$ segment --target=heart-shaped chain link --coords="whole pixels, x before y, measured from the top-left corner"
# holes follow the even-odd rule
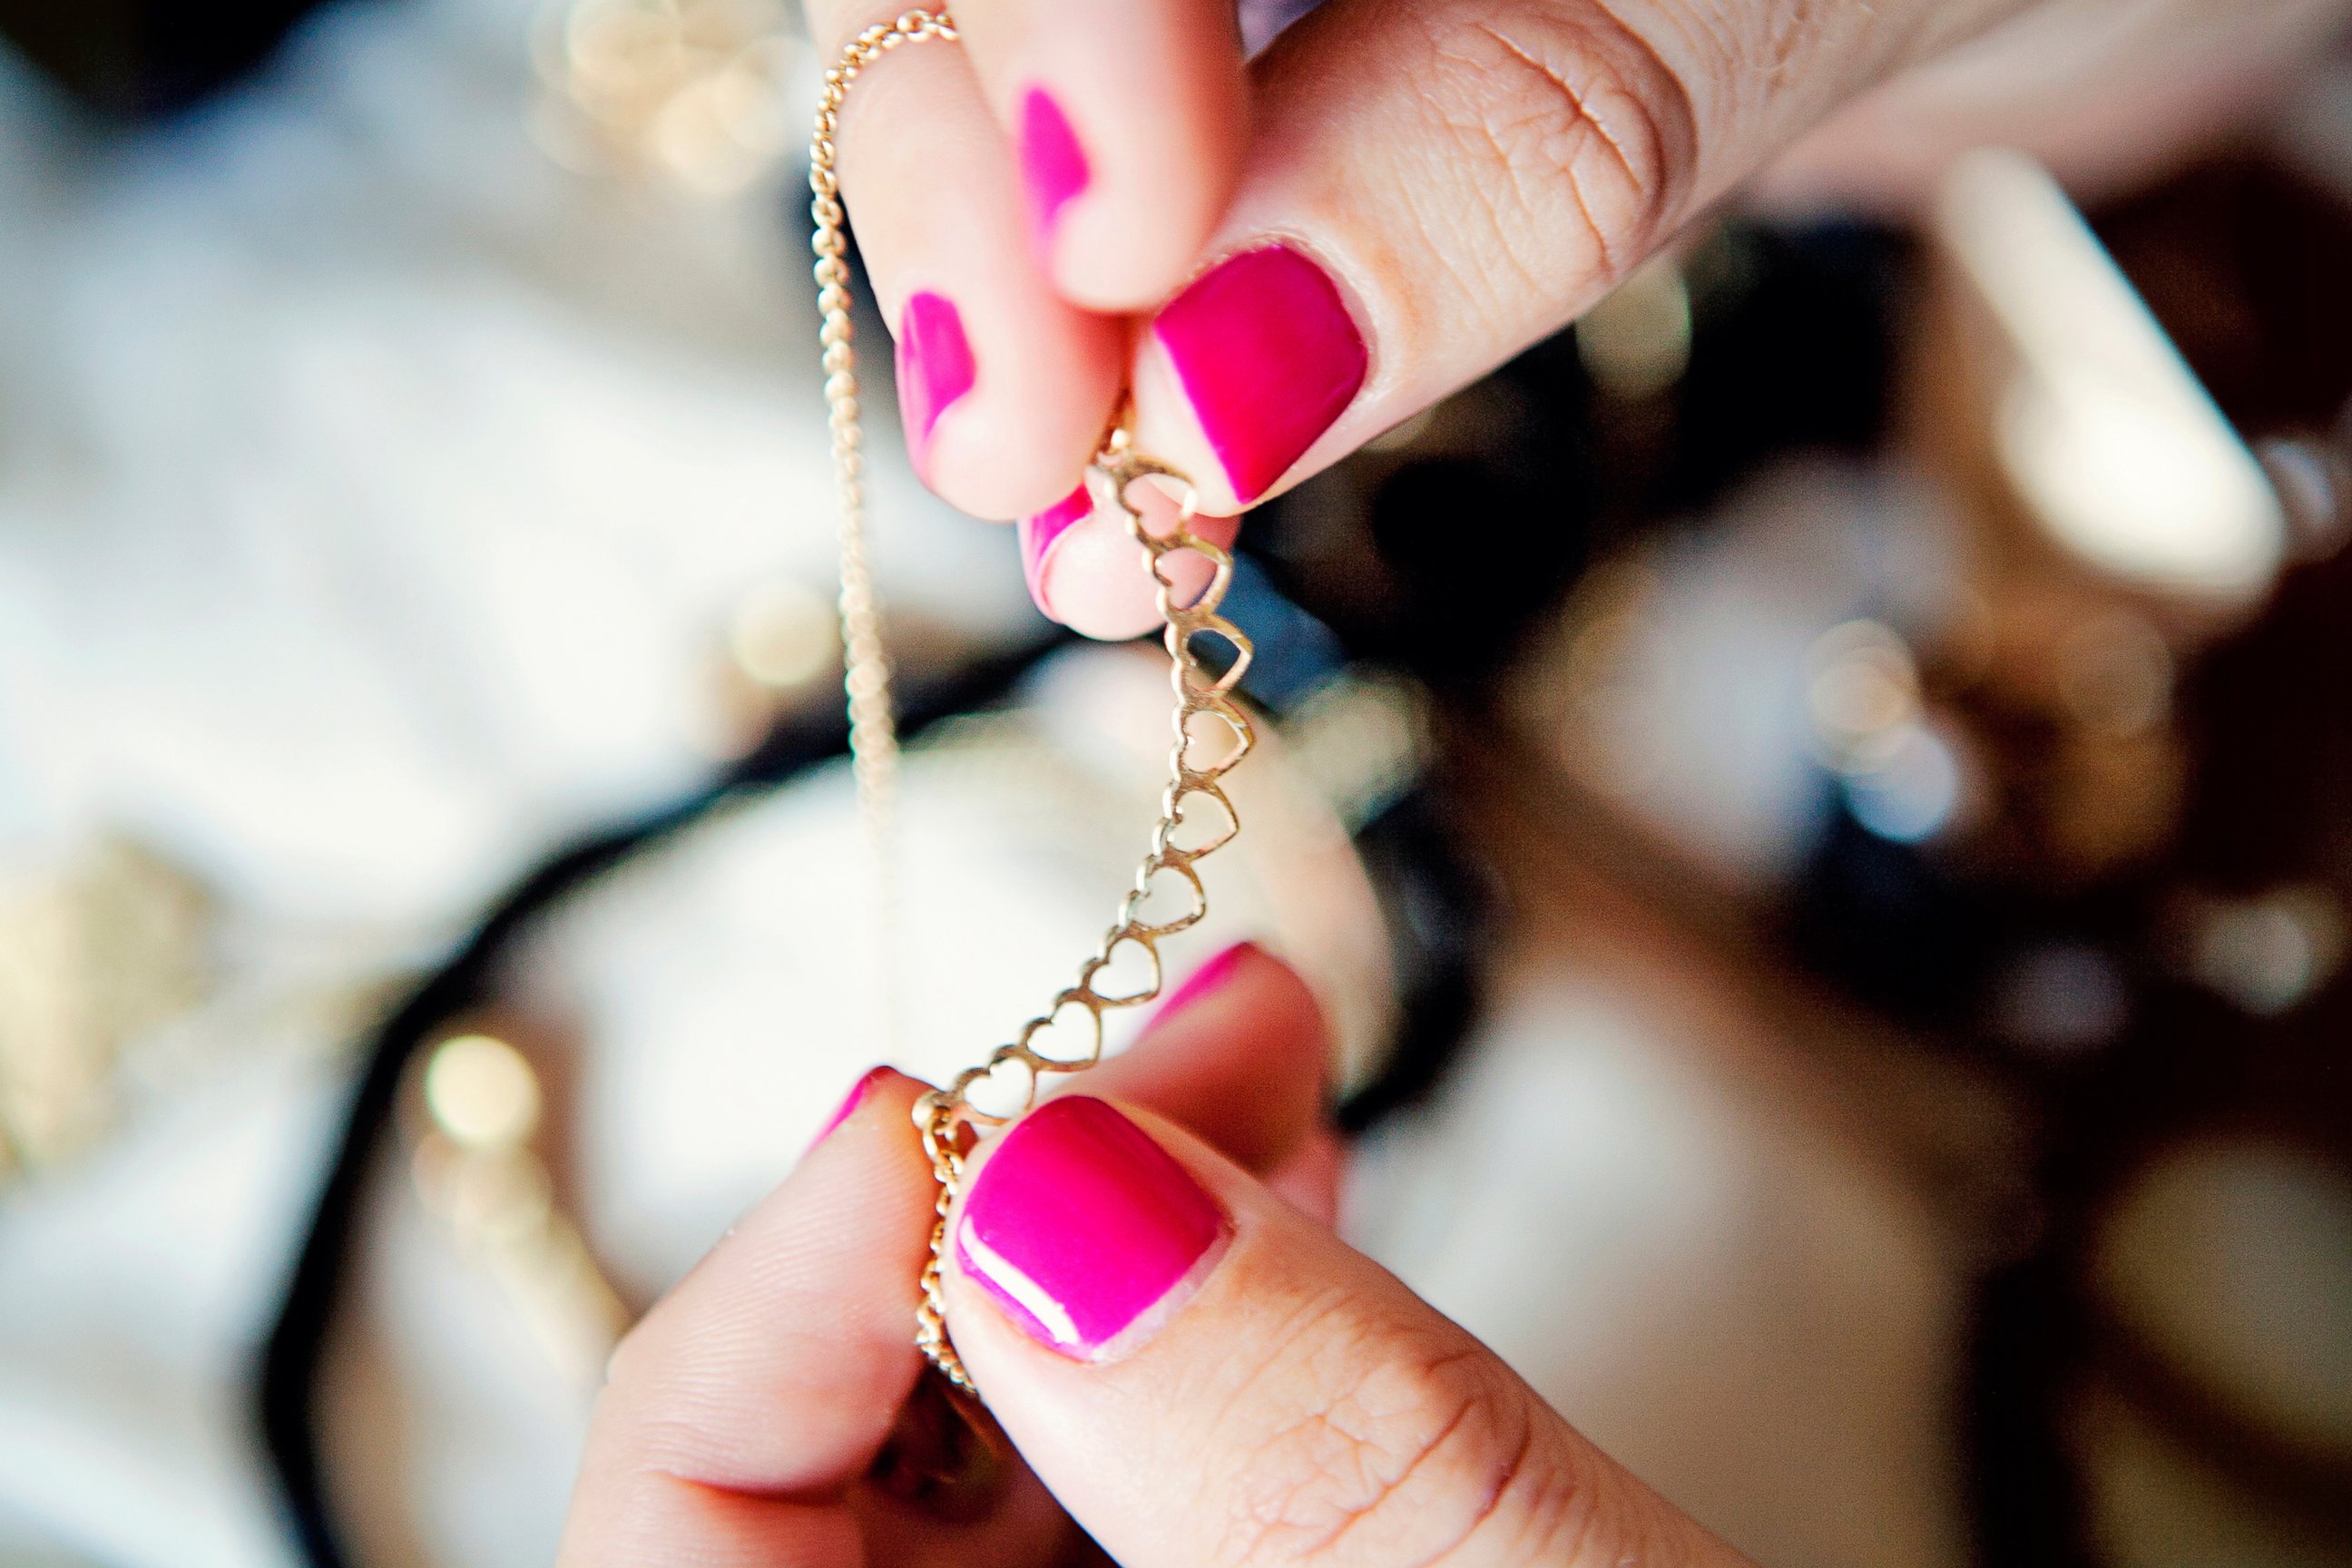
[[[968,1140],[1029,1110],[1047,1079],[1093,1067],[1104,1051],[1106,1014],[1156,1000],[1165,979],[1159,942],[1195,925],[1207,915],[1207,893],[1195,865],[1239,834],[1239,816],[1218,781],[1253,748],[1255,731],[1234,694],[1254,655],[1249,637],[1218,612],[1234,577],[1231,552],[1192,530],[1198,497],[1181,472],[1136,452],[1123,421],[1090,462],[1085,479],[1098,512],[1123,516],[1155,584],[1174,697],[1169,780],[1149,847],[1114,922],[1068,987],[982,1061],[917,1100],[914,1116],[939,1183],[929,1258],[920,1277],[916,1341],[931,1363],[957,1388],[973,1390],[945,1328],[942,1276],[948,1220],[961,1178]],[[811,145],[810,173],[824,367],[840,521],[840,603],[854,769],[863,825],[877,847],[881,906],[887,909],[887,843],[895,794],[898,744],[879,615],[865,555],[861,441],[845,232],[836,167],[839,115],[852,82],[878,58],[905,43],[958,37],[946,11],[912,10],[860,32],[825,76]],[[1133,495],[1139,485],[1171,487],[1179,498],[1173,523],[1155,531]],[[1171,556],[1196,555],[1211,568],[1207,586],[1188,595],[1171,569]],[[1202,643],[1226,649],[1222,668],[1213,668]]]

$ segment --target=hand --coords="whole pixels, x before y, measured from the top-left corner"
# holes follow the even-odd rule
[[[981,517],[1019,518],[1033,592],[1047,613],[1096,635],[1131,636],[1154,621],[1131,545],[1069,495],[1124,386],[1132,388],[1139,446],[1194,476],[1207,513],[1228,516],[1317,470],[1570,321],[1697,214],[1852,98],[2000,23],[1991,82],[1952,68],[1853,116],[1863,134],[1817,138],[1787,186],[1846,190],[1931,174],[1945,137],[2073,136],[2058,152],[2096,169],[2207,125],[2274,67],[2316,42],[2345,0],[1329,0],[1244,68],[1232,0],[972,0],[956,10],[964,46],[901,48],[860,79],[840,136],[843,184],[876,290],[898,338],[902,412],[917,468],[945,499]],[[830,52],[904,0],[810,0],[818,48]]]
[[[886,1072],[780,1188],[649,1316],[621,1348],[598,1405],[559,1562],[566,1568],[677,1563],[837,1568],[1124,1563],[1128,1568],[1494,1563],[1736,1564],[1741,1560],[1593,1448],[1488,1351],[1329,1232],[1334,1145],[1315,1125],[1325,1040],[1314,1005],[1295,973],[1246,947],[1157,1022],[1141,1043],[981,1147],[950,1223],[950,1329],[1003,1434],[962,1428],[911,1348],[913,1283],[925,1254],[934,1186],[908,1115],[920,1087]]]

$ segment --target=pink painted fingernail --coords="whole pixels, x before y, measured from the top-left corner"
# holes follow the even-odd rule
[[[897,338],[896,364],[903,425],[911,458],[919,474],[927,468],[930,439],[939,419],[949,407],[971,390],[977,379],[973,358],[956,306],[942,295],[926,291],[911,295],[902,310]]]
[[[1250,502],[1272,487],[1345,409],[1363,384],[1369,351],[1335,284],[1318,265],[1287,246],[1272,245],[1234,255],[1197,279],[1161,310],[1153,329],[1236,496]]]
[[[1070,121],[1054,99],[1044,89],[1032,87],[1022,100],[1018,136],[1019,158],[1029,200],[1033,245],[1041,259],[1049,259],[1052,243],[1064,207],[1087,188],[1090,179],[1090,167]]]
[[[1022,519],[1017,529],[1026,584],[1034,602],[1041,611],[1051,616],[1053,613],[1045,594],[1045,572],[1054,549],[1065,532],[1091,513],[1094,500],[1084,483],[1047,510]]]
[[[869,1069],[854,1083],[844,1099],[824,1123],[808,1146],[812,1150],[822,1142],[855,1112],[873,1090],[892,1071],[887,1066],[877,1066]]]
[[[1013,1321],[1041,1343],[1081,1360],[1109,1360],[1136,1347],[1189,1300],[1205,1276],[1229,1227],[1221,1209],[1193,1178],[1133,1122],[1101,1100],[1070,1093],[1049,1100],[1005,1133],[966,1196],[958,1229],[957,1252],[961,1268],[987,1290]]]
[[[1208,959],[1163,1000],[1150,1019],[1152,1026],[1163,1022],[1225,986],[1244,958],[1262,952],[1255,942],[1244,941],[1231,945]]]

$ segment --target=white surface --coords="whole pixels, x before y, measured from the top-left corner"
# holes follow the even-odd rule
[[[254,88],[158,136],[91,140],[14,63],[0,59],[0,865],[56,856],[95,832],[133,833],[200,872],[225,903],[225,1005],[189,1021],[203,1060],[239,1062],[87,1164],[0,1200],[0,1542],[110,1564],[266,1564],[283,1551],[250,1437],[249,1362],[318,1176],[321,1121],[343,1091],[316,1076],[340,1019],[255,1033],[270,1002],[329,979],[341,985],[425,959],[520,866],[581,825],[669,794],[709,765],[696,746],[706,672],[739,595],[771,574],[829,580],[832,532],[800,219],[782,191],[702,209],[559,171],[530,144],[526,0],[447,0],[324,14]],[[877,478],[879,572],[899,605],[972,632],[1029,616],[1009,535],[947,515],[885,460]],[[509,1560],[544,1558],[533,1535]]]
[[[234,1077],[177,1105],[94,1163],[0,1202],[0,1537],[24,1535],[96,1563],[250,1568],[286,1558],[253,1432],[250,1374],[259,1331],[268,1321],[342,1094],[341,1085],[315,1066],[279,1058]]]
[[[703,209],[561,171],[525,137],[527,5],[450,3],[328,13],[264,83],[190,124],[145,141],[70,143],[22,84],[0,99],[0,830],[40,834],[92,816],[148,830],[253,903],[294,914],[433,923],[472,903],[563,828],[676,788],[706,763],[693,744],[704,679],[737,596],[771,574],[829,581],[833,530],[799,221],[782,194]],[[1009,535],[947,515],[889,462],[882,438],[877,531],[886,589],[905,607],[973,630],[1028,616]]]

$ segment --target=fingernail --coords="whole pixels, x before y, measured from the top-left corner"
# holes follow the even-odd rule
[[[911,458],[919,474],[927,468],[930,439],[939,419],[947,409],[973,387],[976,374],[973,358],[956,306],[942,295],[928,291],[912,294],[902,310],[897,339],[896,360],[902,419]]]
[[[1055,100],[1042,89],[1032,87],[1022,100],[1018,136],[1019,158],[1029,201],[1033,243],[1041,259],[1049,259],[1052,243],[1063,209],[1089,184],[1090,168],[1072,125]]]
[[[808,1148],[813,1149],[822,1142],[856,1110],[872,1091],[892,1070],[886,1066],[877,1066],[869,1069],[856,1080],[809,1143]]]
[[[1150,1019],[1150,1026],[1156,1026],[1224,987],[1244,958],[1261,951],[1254,942],[1244,941],[1232,944],[1208,959],[1163,1000]]]
[[[1047,510],[1020,520],[1018,533],[1025,580],[1034,603],[1050,617],[1053,614],[1045,591],[1045,573],[1052,552],[1066,531],[1092,513],[1093,500],[1084,483]]]
[[[1368,365],[1367,348],[1336,286],[1320,267],[1292,247],[1276,244],[1234,255],[1194,281],[1160,311],[1153,329],[1237,498],[1249,502],[1269,489],[1344,410],[1361,386]]]
[[[981,1284],[1017,1325],[1046,1346],[1085,1361],[1115,1359],[1139,1345],[1197,1291],[1229,1226],[1211,1196],[1149,1136],[1108,1103],[1087,1096],[1066,1095],[1047,1101],[1005,1133],[964,1200],[956,1248],[962,1271]]]

